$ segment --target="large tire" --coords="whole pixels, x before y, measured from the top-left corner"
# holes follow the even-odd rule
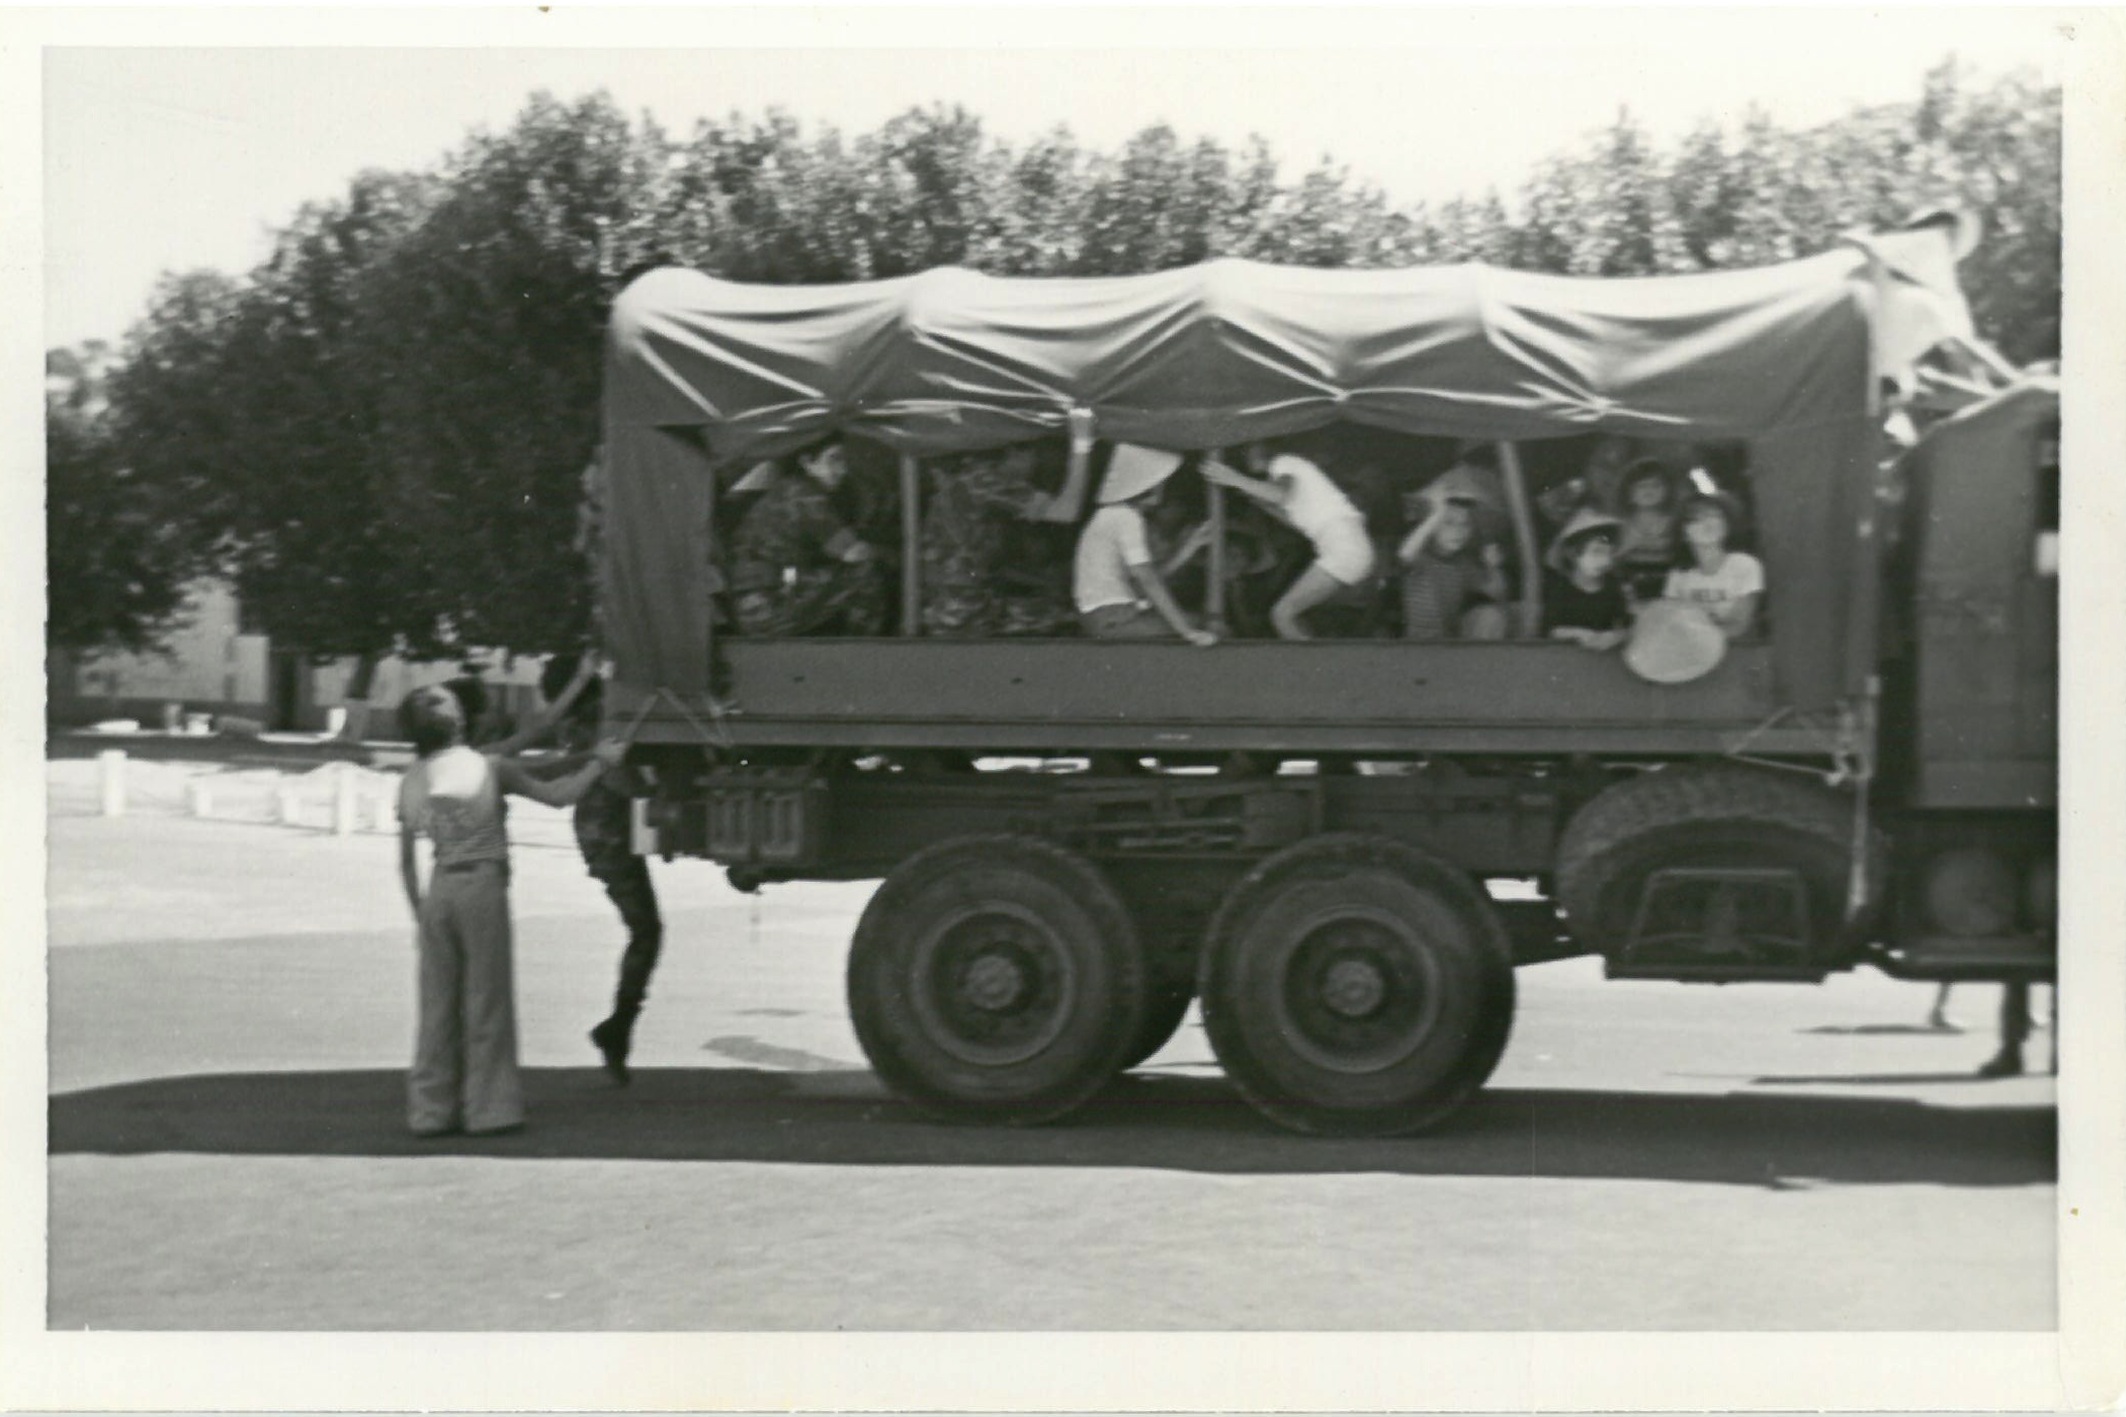
[[[1570,932],[1585,945],[1612,956],[1624,951],[1647,879],[1659,869],[1790,867],[1801,873],[1808,905],[1812,939],[1842,938],[1850,863],[1852,812],[1850,805],[1822,785],[1760,769],[1722,765],[1702,768],[1668,768],[1645,772],[1607,787],[1573,817],[1559,841],[1556,872],[1559,899]]]
[[[1302,841],[1264,860],[1232,890],[1212,920],[1199,974],[1199,992],[1210,1042],[1229,1077],[1258,1111],[1292,1130],[1331,1135],[1393,1135],[1421,1130],[1439,1123],[1484,1084],[1504,1052],[1513,1014],[1515,983],[1508,940],[1486,897],[1465,873],[1403,844],[1380,837],[1333,833]]]
[[[941,1119],[1031,1124],[1052,1120],[1083,1104],[1114,1076],[1143,1027],[1149,976],[1132,921],[1105,877],[1085,859],[1036,838],[997,836],[954,839],[916,852],[892,872],[869,903],[856,929],[846,975],[852,1021],[867,1057],[888,1088]]]

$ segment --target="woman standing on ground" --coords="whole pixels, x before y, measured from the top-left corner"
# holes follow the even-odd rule
[[[600,743],[593,761],[565,779],[542,784],[514,762],[466,747],[464,715],[455,695],[441,686],[427,686],[410,693],[400,707],[401,724],[419,759],[405,777],[399,793],[401,880],[418,927],[419,1013],[416,1052],[408,1084],[408,1125],[416,1136],[489,1135],[517,1130],[524,1123],[514,1015],[505,792],[556,806],[571,806],[624,751],[618,742]],[[419,877],[414,840],[423,833],[434,842],[433,868],[425,895]]]

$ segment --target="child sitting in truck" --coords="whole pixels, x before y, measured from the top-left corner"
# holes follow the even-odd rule
[[[1700,492],[1687,499],[1679,515],[1689,561],[1668,573],[1663,592],[1665,598],[1684,601],[1701,607],[1730,641],[1746,636],[1753,628],[1765,585],[1763,565],[1752,554],[1728,549],[1728,542],[1739,520],[1739,509],[1734,499],[1724,492]]]
[[[1677,521],[1675,513],[1675,485],[1667,468],[1655,458],[1640,459],[1623,470],[1619,480],[1617,513],[1620,519],[1620,533],[1616,550],[1620,581],[1633,600],[1641,602],[1658,597],[1677,558]]]
[[[1620,523],[1611,515],[1583,507],[1574,513],[1550,548],[1543,603],[1546,633],[1549,638],[1570,641],[1600,652],[1617,648],[1628,636],[1631,616],[1623,588],[1613,574]]]
[[[1081,626],[1089,637],[1108,639],[1182,639],[1203,648],[1216,643],[1216,635],[1194,623],[1176,603],[1151,553],[1145,515],[1158,498],[1163,484],[1182,463],[1182,454],[1118,443],[1097,500],[1101,504],[1081,532],[1075,556],[1073,589]]]
[[[1503,550],[1496,542],[1478,537],[1474,497],[1430,488],[1417,496],[1420,508],[1429,509],[1399,547],[1397,557],[1404,568],[1401,580],[1403,634],[1406,639],[1431,640],[1454,638],[1492,640],[1506,638],[1507,619],[1503,604],[1508,594]]]

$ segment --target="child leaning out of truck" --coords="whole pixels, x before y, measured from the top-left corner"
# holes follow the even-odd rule
[[[1685,501],[1680,516],[1686,551],[1686,562],[1668,573],[1663,597],[1698,605],[1731,641],[1751,632],[1766,584],[1762,564],[1751,554],[1729,549],[1728,542],[1738,522],[1739,505],[1724,492],[1696,493]]]
[[[1614,573],[1620,524],[1617,518],[1584,506],[1574,513],[1550,547],[1543,603],[1545,629],[1548,638],[1571,641],[1600,652],[1617,648],[1628,637],[1631,615],[1625,592]]]

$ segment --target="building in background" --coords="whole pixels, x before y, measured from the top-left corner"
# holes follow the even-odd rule
[[[247,632],[236,593],[222,581],[201,581],[190,592],[186,617],[163,653],[78,655],[61,649],[47,652],[47,722],[54,727],[74,727],[109,719],[134,719],[144,727],[160,727],[171,704],[181,713],[246,719],[270,731],[322,732],[343,719],[333,710],[352,707],[353,731],[363,732],[360,709],[346,698],[359,661],[352,656],[316,663],[298,649],[275,646],[269,636]],[[378,663],[366,703],[374,709],[389,710],[413,687],[459,678],[468,664],[477,664],[490,694],[513,717],[537,710],[541,659],[480,650],[462,659],[414,662],[390,657]],[[392,736],[393,727],[380,722],[370,735]]]

